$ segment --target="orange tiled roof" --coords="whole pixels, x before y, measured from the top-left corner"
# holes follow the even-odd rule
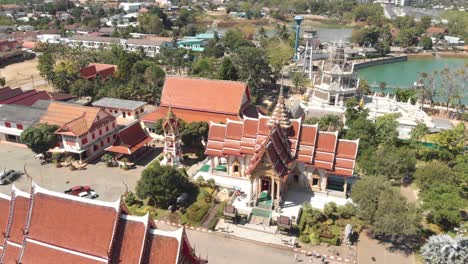
[[[223,114],[235,115],[239,115],[245,103],[242,98],[246,96],[247,101],[251,101],[248,87],[244,82],[217,80],[202,79],[182,77],[168,76],[165,81],[162,93],[161,102],[161,106],[171,106],[175,108]]]
[[[119,131],[117,135],[117,138],[113,145],[107,148],[106,151],[124,154],[131,154],[138,150],[146,144],[152,141],[152,138],[148,135],[146,133],[142,127],[140,122],[136,121],[125,128]]]
[[[114,118],[110,114],[99,108],[90,107],[64,103],[53,102],[49,104],[46,112],[39,121],[41,123],[46,123],[50,125],[56,125],[60,127],[56,133],[68,135],[79,136],[89,131],[95,122],[97,122],[100,114],[105,116],[99,120],[106,118]]]
[[[148,214],[142,217],[127,215],[126,207],[118,201],[111,203],[88,199],[50,191],[42,188],[33,183],[30,194],[20,191],[14,185],[11,198],[0,194],[0,217],[5,224],[10,218],[12,224],[2,227],[5,240],[0,246],[0,263],[11,264],[17,263],[30,264],[75,263],[86,264],[109,263],[141,263],[174,264],[178,263],[183,259],[186,264],[199,264],[200,260],[192,252],[183,228],[175,231],[163,231],[157,229]]]
[[[265,154],[274,166],[279,176],[286,176],[288,164],[294,161],[317,167],[336,174],[346,176],[352,176],[356,159],[359,141],[338,139],[338,133],[319,131],[318,125],[303,125],[301,119],[291,119],[291,127],[284,131],[278,126],[268,127],[269,117],[260,115],[259,119],[251,118],[245,118],[241,121],[232,121],[228,120],[226,124],[211,123],[210,126],[207,145],[205,154],[211,156],[252,156],[247,173],[251,173],[260,162]]]
[[[240,120],[239,115],[208,112],[203,111],[182,109],[178,108],[172,107],[172,110],[178,118],[183,120],[188,123],[195,122],[214,122],[218,123],[221,122],[226,122],[226,118],[233,120]],[[161,106],[154,111],[142,117],[141,120],[144,122],[148,122],[153,123],[162,118],[166,116],[169,109],[170,108],[165,106]]]

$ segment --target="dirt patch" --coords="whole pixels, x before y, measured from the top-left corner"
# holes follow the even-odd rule
[[[38,59],[36,58],[34,59],[25,61],[11,64],[4,67],[0,68],[0,75],[6,77],[6,85],[14,87],[29,83],[34,79],[35,82],[43,78],[39,75],[39,71],[37,69]]]

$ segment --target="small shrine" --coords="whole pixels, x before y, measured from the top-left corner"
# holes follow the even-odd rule
[[[164,141],[163,159],[161,162],[162,165],[170,165],[175,166],[179,165],[182,160],[183,162],[183,155],[181,145],[181,141],[179,131],[179,126],[180,124],[178,119],[173,112],[171,107],[169,110],[166,116],[163,121]]]

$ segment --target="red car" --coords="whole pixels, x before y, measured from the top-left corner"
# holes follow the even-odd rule
[[[91,191],[91,187],[89,186],[75,186],[65,191],[64,192],[64,193],[77,196],[79,193],[83,192],[87,192]]]

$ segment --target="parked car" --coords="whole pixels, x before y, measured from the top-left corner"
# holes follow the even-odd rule
[[[87,192],[91,190],[90,186],[75,186],[69,189],[64,191],[64,193],[77,196],[82,192]]]
[[[79,193],[77,196],[84,198],[94,199],[98,197],[97,193],[93,190],[87,190],[89,191],[84,191]]]
[[[15,177],[19,175],[19,172],[18,172],[14,170],[8,170],[4,169],[0,174],[0,184],[6,184],[11,182],[14,181]]]

